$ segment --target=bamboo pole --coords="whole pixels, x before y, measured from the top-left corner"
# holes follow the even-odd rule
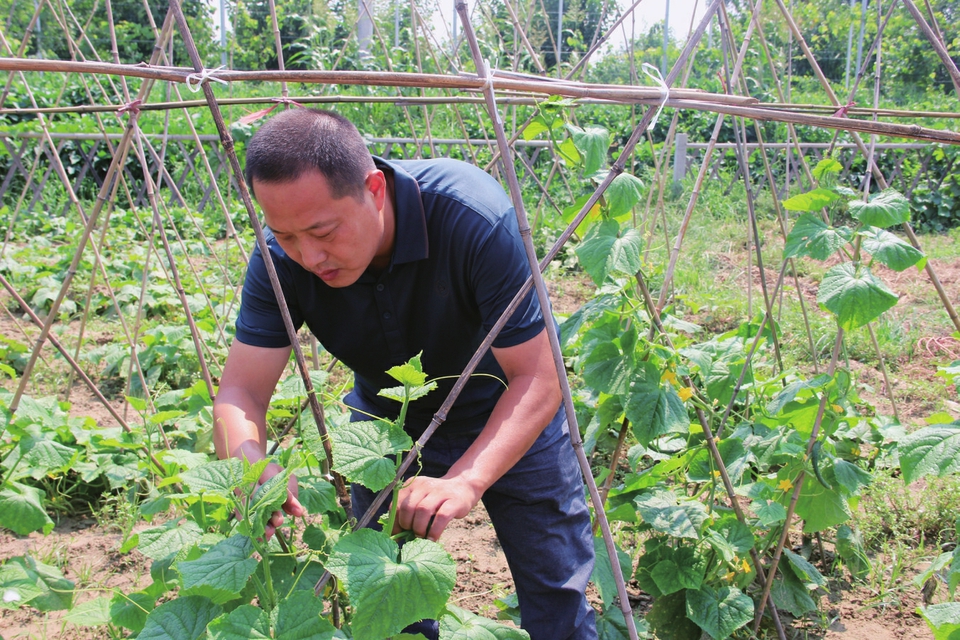
[[[656,306],[658,313],[663,310],[670,288],[683,241],[694,209],[699,199],[700,191],[707,174],[709,159],[712,154],[713,146],[717,143],[725,115],[720,113],[716,120],[710,141],[704,155],[704,159],[697,177],[693,192],[686,208],[685,213],[672,250]],[[748,47],[762,2],[758,2],[746,32],[742,46],[730,77],[730,81],[736,81],[739,76]]]
[[[156,196],[154,181],[149,174],[145,172],[144,176],[147,183],[147,191],[153,214],[153,225],[160,231],[159,235],[167,258],[169,270],[177,293],[184,311],[199,362],[202,378],[206,385],[209,397],[214,400],[216,394],[203,351],[203,342],[189,306],[179,275],[179,271],[162,222]],[[147,165],[146,157],[139,139],[139,129],[135,125],[134,145],[138,158],[143,166]],[[143,391],[149,396],[146,386]]]
[[[484,89],[489,117],[492,121],[518,223],[519,231],[526,253],[540,306],[544,311],[546,329],[562,393],[572,447],[576,455],[590,495],[593,500],[595,517],[599,523],[619,596],[619,605],[631,640],[639,640],[617,552],[604,509],[603,500],[599,493],[588,461],[585,455],[564,361],[557,328],[548,318],[551,305],[538,262],[515,168],[499,111],[496,105],[494,88],[489,86]],[[482,77],[487,74],[477,40],[468,16],[465,2],[461,0],[456,5],[475,64]]]
[[[323,415],[298,338],[296,329],[293,325],[273,263],[269,258],[270,252],[243,176],[242,170],[234,150],[234,143],[216,102],[209,80],[201,79],[199,83],[206,98],[236,179],[239,192],[255,232],[260,249],[264,256],[264,261],[294,355],[305,389],[326,456],[328,465],[332,468],[333,464],[332,448]],[[189,56],[197,73],[202,74],[203,66],[178,0],[170,0],[170,10],[177,24]],[[353,517],[350,498],[342,477],[333,471],[334,483],[340,501],[349,519]]]

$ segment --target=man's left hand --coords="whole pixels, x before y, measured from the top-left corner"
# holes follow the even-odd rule
[[[451,479],[424,477],[417,476],[409,480],[400,491],[397,514],[393,534],[406,530],[412,531],[418,537],[437,541],[451,520],[465,517],[479,501],[482,494],[465,481],[457,478]]]

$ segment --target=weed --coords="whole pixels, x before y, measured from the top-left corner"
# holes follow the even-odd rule
[[[895,542],[911,548],[922,549],[929,545],[939,546],[956,540],[955,521],[960,509],[960,477],[950,476],[940,478],[928,477],[907,486],[900,477],[888,470],[877,472],[873,483],[864,492],[860,505],[860,515],[859,524],[866,546],[875,550],[882,549],[883,545]]]

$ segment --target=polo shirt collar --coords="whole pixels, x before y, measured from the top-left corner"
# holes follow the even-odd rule
[[[390,266],[426,259],[429,253],[426,219],[418,183],[412,176],[396,165],[378,157],[373,157],[378,168],[390,170],[393,175],[394,186],[396,227],[394,249]]]

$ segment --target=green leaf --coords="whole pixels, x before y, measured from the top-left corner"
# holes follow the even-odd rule
[[[836,174],[843,170],[843,166],[838,161],[832,158],[824,158],[818,162],[812,171],[814,178],[819,181],[829,174]]]
[[[423,397],[438,387],[435,381],[421,386],[409,387],[400,386],[381,389],[378,393],[378,395],[403,403],[406,400],[413,401]]]
[[[71,610],[64,614],[63,619],[76,625],[81,626],[97,626],[109,624],[111,621],[110,609],[111,597],[107,596],[100,596],[76,605]]]
[[[742,441],[737,438],[729,438],[720,441],[717,448],[729,476],[734,484],[738,482],[744,471],[751,456],[744,446]],[[703,482],[719,480],[719,475],[715,474],[717,467],[709,450],[704,446],[698,450],[691,461],[687,471],[688,480],[692,482]]]
[[[870,575],[871,564],[861,540],[860,536],[844,523],[837,528],[835,547],[838,554],[843,560],[853,577],[858,580],[864,580]]]
[[[416,387],[424,385],[426,381],[426,375],[423,371],[420,356],[422,354],[417,354],[406,363],[391,368],[386,373],[405,386]]]
[[[635,228],[629,228],[621,234],[620,224],[613,220],[607,220],[591,227],[583,241],[577,246],[576,253],[584,269],[597,284],[602,284],[611,273],[621,273],[632,276],[640,269],[643,244],[641,236]]]
[[[196,640],[204,635],[208,624],[222,613],[222,608],[205,597],[193,595],[176,598],[159,606],[148,614],[143,630],[137,635],[138,640]]]
[[[580,155],[573,140],[568,138],[560,142],[555,148],[567,166],[574,166],[580,163]]]
[[[639,556],[634,576],[641,588],[658,600],[663,595],[652,575],[653,570],[659,562],[670,559],[672,555],[671,547],[666,542],[666,538],[648,538],[644,543],[644,552]]]
[[[28,556],[19,556],[11,559],[3,565],[0,575],[0,584],[3,584],[4,598],[6,600],[8,590],[14,591],[21,597],[30,596],[26,601],[34,608],[42,612],[71,609],[74,593],[74,583],[66,579],[57,567],[45,564]]]
[[[569,137],[556,146],[557,151],[567,166],[574,166],[580,163],[580,153],[577,149],[577,145]]]
[[[340,539],[334,547],[326,563],[326,568],[341,581],[355,608],[352,628],[355,640],[380,640],[398,632],[411,623],[424,619],[438,617],[451,593],[456,580],[456,564],[440,545],[423,539],[416,539],[405,544],[397,563],[398,545],[385,534],[371,529],[362,529]]]
[[[675,537],[695,539],[699,538],[701,528],[708,517],[707,511],[703,504],[698,501],[686,497],[680,498],[671,490],[660,490],[652,493],[643,495],[635,499],[635,503],[643,521],[659,531]]]
[[[686,609],[688,617],[716,640],[722,640],[728,637],[736,630],[753,620],[754,608],[753,600],[735,587],[722,587],[718,589],[706,586],[698,590],[687,590],[686,595]]]
[[[139,541],[138,550],[144,555],[151,559],[158,560],[179,552],[183,547],[194,544],[200,539],[202,532],[195,523],[188,521],[182,523],[178,520],[172,520],[159,527],[152,528],[139,533]]]
[[[330,432],[334,456],[334,469],[349,480],[361,484],[375,492],[381,490],[394,479],[398,462],[385,456],[395,456],[412,447],[412,439],[401,429],[395,428],[391,423],[379,420],[350,422],[334,428]]]
[[[846,499],[835,489],[828,489],[809,475],[805,475],[803,486],[795,509],[798,516],[804,519],[803,533],[815,533],[846,522],[852,515]]]
[[[863,237],[862,244],[863,249],[883,264],[896,271],[903,271],[910,267],[917,265],[923,261],[925,257],[924,253],[890,232],[874,227],[869,227],[858,233]]]
[[[605,543],[602,537],[594,537],[595,561],[591,579],[596,586],[604,606],[608,608],[618,595],[617,586]],[[622,575],[626,578],[632,574],[632,562],[628,554],[617,548],[616,552]]]
[[[633,358],[631,353],[623,354],[615,342],[602,342],[595,345],[584,358],[582,374],[586,384],[593,389],[616,396],[627,392],[633,374]]]
[[[676,390],[670,385],[661,383],[659,370],[652,362],[644,361],[637,368],[635,377],[631,380],[624,409],[624,413],[631,423],[634,434],[641,445],[646,446],[659,437],[671,433],[686,433],[690,423],[686,408]]]
[[[312,589],[296,591],[281,601],[276,611],[276,618],[274,626],[276,640],[329,640],[334,637],[336,630],[330,623],[321,617],[323,609],[323,601],[312,593]]]
[[[615,218],[628,213],[640,202],[643,196],[643,182],[638,178],[628,173],[622,173],[613,179],[604,194],[606,201],[609,217]]]
[[[744,556],[754,547],[755,543],[754,537],[750,527],[742,523],[733,515],[728,513],[714,523],[713,528],[722,535],[727,542],[739,555]]]
[[[933,633],[934,640],[960,640],[960,603],[950,602],[918,609]]]
[[[173,464],[186,469],[193,469],[205,464],[209,461],[209,456],[205,453],[197,453],[181,449],[174,449],[161,452],[158,456],[164,464]]]
[[[51,440],[28,438],[21,441],[20,448],[24,453],[20,464],[30,471],[26,474],[38,481],[49,473],[57,471],[63,471],[69,468],[74,460],[79,456],[80,450],[71,448]]]
[[[686,592],[682,591],[656,598],[651,609],[646,615],[646,619],[655,633],[655,637],[661,640],[699,640],[702,634],[701,630],[687,614]]]
[[[801,582],[792,571],[782,571],[773,583],[770,595],[777,607],[786,610],[794,616],[799,618],[809,612],[818,610],[818,605],[811,596],[809,591]]]
[[[236,458],[228,458],[228,459],[213,461],[183,472],[180,477],[185,486],[193,493],[215,493],[223,495],[229,494],[236,488],[243,484],[243,462]]]
[[[852,463],[842,459],[838,459],[833,462],[832,471],[833,475],[839,486],[848,495],[858,495],[861,489],[867,486],[871,483],[873,478],[871,474]]]
[[[786,200],[782,201],[782,206],[787,210],[807,212],[814,212],[831,204],[839,198],[838,194],[834,190],[823,188],[818,188],[808,192],[794,196]]]
[[[608,262],[608,273],[614,272],[631,276],[635,275],[641,268],[641,255],[643,248],[643,241],[639,231],[633,228],[629,228],[621,234],[619,238],[612,245]]]
[[[886,228],[907,222],[910,218],[910,203],[901,193],[891,189],[887,189],[876,195],[868,203],[861,200],[855,200],[848,203],[848,207],[852,216],[867,226]]]
[[[447,605],[446,611],[439,621],[440,640],[529,640],[529,634],[521,629],[506,626],[451,605]]]
[[[660,591],[664,594],[670,594],[685,589],[699,589],[702,584],[706,569],[704,563],[696,554],[695,549],[688,547],[679,547],[664,551],[670,558],[659,561],[652,569],[651,576]]]
[[[542,133],[550,130],[550,127],[546,123],[542,116],[537,116],[523,129],[523,139],[528,141],[533,139]]]
[[[783,551],[793,572],[806,588],[812,590],[818,587],[826,588],[827,582],[817,568],[802,556],[793,552],[788,549],[784,549]]]
[[[330,512],[337,512],[339,508],[335,487],[328,481],[322,478],[307,476],[298,478],[299,490],[298,499],[311,514],[320,514]]]
[[[582,157],[584,164],[583,173],[588,176],[593,174],[602,167],[606,159],[606,153],[610,143],[610,133],[603,127],[589,126],[584,129],[568,124],[567,129],[571,134],[574,142]]]
[[[0,566],[0,607],[10,609],[18,609],[22,606],[28,604],[31,600],[44,594],[44,590],[31,575],[22,563],[9,561]]]
[[[853,231],[846,227],[835,228],[828,225],[817,215],[810,213],[804,213],[796,221],[786,240],[784,251],[784,258],[808,256],[821,261],[828,258],[851,240],[853,236]]]
[[[943,476],[960,471],[960,425],[953,423],[922,428],[904,437],[897,446],[904,481],[909,484],[918,479],[928,475]]]
[[[271,477],[264,483],[258,487],[251,498],[252,510],[264,516],[280,509],[283,504],[286,500],[288,492],[288,483],[291,473],[289,469],[284,469],[284,471]]]
[[[19,535],[26,535],[34,531],[42,530],[45,536],[53,530],[54,523],[47,514],[42,505],[42,494],[40,490],[22,485],[17,485],[15,489],[3,489],[0,493],[0,526],[8,529]]]
[[[220,616],[208,624],[208,635],[211,640],[271,640],[269,619],[268,614],[261,609],[252,605],[242,605],[229,613]]]
[[[760,499],[753,502],[752,509],[760,521],[761,525],[768,528],[786,520],[786,508],[778,502]]]
[[[204,595],[217,604],[222,604],[238,597],[258,565],[257,560],[250,557],[253,550],[253,542],[245,536],[235,535],[216,544],[198,559],[178,562],[176,568],[180,575],[183,595]]]
[[[288,377],[280,384],[277,387],[272,397],[272,401],[283,400],[301,400],[307,398],[307,391],[301,375],[297,374]],[[311,382],[314,390],[321,388],[324,384],[328,375],[326,371],[320,370],[314,370],[310,371]]]
[[[849,331],[863,326],[872,321],[897,303],[899,297],[882,282],[873,276],[869,269],[865,267],[857,269],[853,263],[846,262],[832,267],[823,278],[818,295],[818,303],[826,309],[836,314],[840,326]]]
[[[128,594],[118,592],[113,596],[110,606],[110,616],[113,623],[135,632],[142,630],[145,624],[147,616],[155,607],[156,598],[142,591]]]

